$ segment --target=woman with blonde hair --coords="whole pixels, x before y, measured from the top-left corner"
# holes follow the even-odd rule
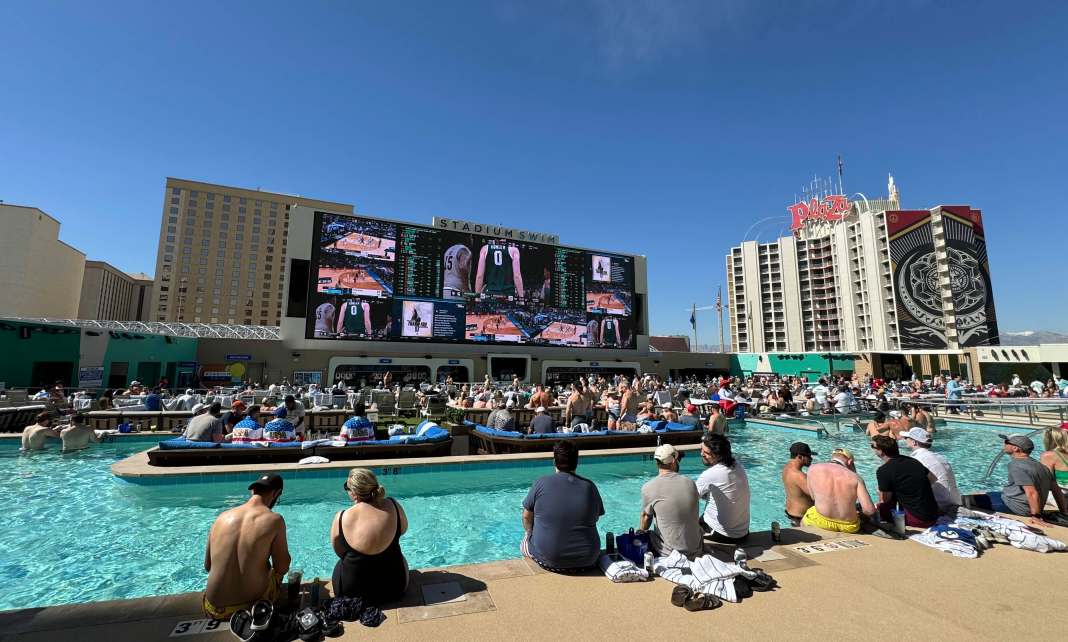
[[[408,524],[406,515],[398,502],[385,496],[385,491],[371,470],[356,468],[351,470],[343,488],[355,504],[339,512],[331,527],[331,544],[339,559],[333,572],[332,581],[335,597],[359,597],[377,606],[401,599],[409,582],[408,566],[400,547],[400,537],[406,532]]]
[[[1043,435],[1043,443],[1045,450],[1040,457],[1040,462],[1053,473],[1056,483],[1063,491],[1068,492],[1068,422],[1064,422],[1057,428],[1048,428]]]

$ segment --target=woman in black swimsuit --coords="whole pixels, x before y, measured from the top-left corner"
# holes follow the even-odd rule
[[[334,595],[340,597],[358,597],[377,605],[399,600],[406,590],[409,578],[408,565],[402,553],[399,541],[401,536],[407,529],[407,518],[402,508],[394,499],[385,497],[385,489],[379,485],[373,473],[366,469],[353,469],[343,487],[354,502],[354,506],[339,512],[332,524],[331,533],[332,547],[339,557],[332,575]]]

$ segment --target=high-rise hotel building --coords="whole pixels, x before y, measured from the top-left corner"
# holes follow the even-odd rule
[[[168,177],[166,181],[150,320],[255,325],[279,325],[282,309],[289,212],[294,205],[352,213],[351,205],[258,190],[237,188]]]
[[[731,339],[736,352],[890,352],[956,350],[966,347],[997,344],[997,327],[981,212],[968,206],[939,206],[929,210],[901,210],[898,191],[891,177],[887,199],[849,201],[845,196],[828,195],[791,206],[794,234],[769,243],[747,241],[732,248],[726,259],[729,293]]]

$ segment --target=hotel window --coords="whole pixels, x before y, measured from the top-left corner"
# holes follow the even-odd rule
[[[177,222],[177,216],[170,216],[168,219],[168,223],[172,224],[176,224]]]
[[[172,245],[165,245],[165,252],[173,252],[174,250],[174,246]]]
[[[172,225],[167,227],[167,232],[170,233],[176,233],[176,227]]]
[[[181,189],[177,187],[173,187],[172,190],[172,195],[180,195]]]
[[[174,205],[178,205],[180,199],[177,197],[172,197],[170,201],[171,204]]]
[[[167,235],[169,236],[166,236],[166,242],[170,243],[174,243],[175,241],[175,236],[171,235]]]
[[[228,195],[224,195],[223,199],[224,203],[230,203],[231,201],[231,196]]]
[[[177,207],[170,207],[169,212],[169,213],[173,215],[177,215],[179,212],[179,208]]]
[[[241,205],[245,205],[247,201],[246,198],[242,197],[240,198],[239,199],[239,204]]]
[[[207,193],[206,195],[206,199],[209,201],[213,201],[215,197],[215,194],[213,193]]]

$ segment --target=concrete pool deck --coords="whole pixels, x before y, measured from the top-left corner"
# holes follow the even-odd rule
[[[386,610],[387,619],[377,630],[348,622],[342,641],[368,638],[385,640],[560,639],[628,639],[640,635],[668,635],[671,639],[706,640],[711,638],[828,640],[849,639],[891,640],[926,637],[943,639],[996,640],[1032,635],[1052,638],[1060,621],[1059,612],[1068,599],[1068,582],[1059,581],[1068,570],[1068,553],[1039,554],[999,545],[976,560],[959,559],[913,542],[887,540],[865,535],[839,535],[805,527],[783,530],[783,544],[771,547],[768,533],[754,533],[747,548],[753,557],[768,549],[764,559],[753,563],[775,576],[781,588],[708,612],[692,613],[669,605],[672,584],[662,579],[644,583],[614,584],[599,574],[576,576],[553,575],[522,559],[415,572],[405,601]],[[177,622],[201,619],[199,592],[179,595],[0,612],[0,642],[170,640]],[[424,604],[422,586],[458,582],[465,595],[460,602]],[[810,554],[795,551],[800,544],[837,540],[857,540],[867,546]],[[230,633],[217,631],[173,639],[210,642],[236,639]],[[1068,541],[1068,528],[1048,527],[1047,535]]]

